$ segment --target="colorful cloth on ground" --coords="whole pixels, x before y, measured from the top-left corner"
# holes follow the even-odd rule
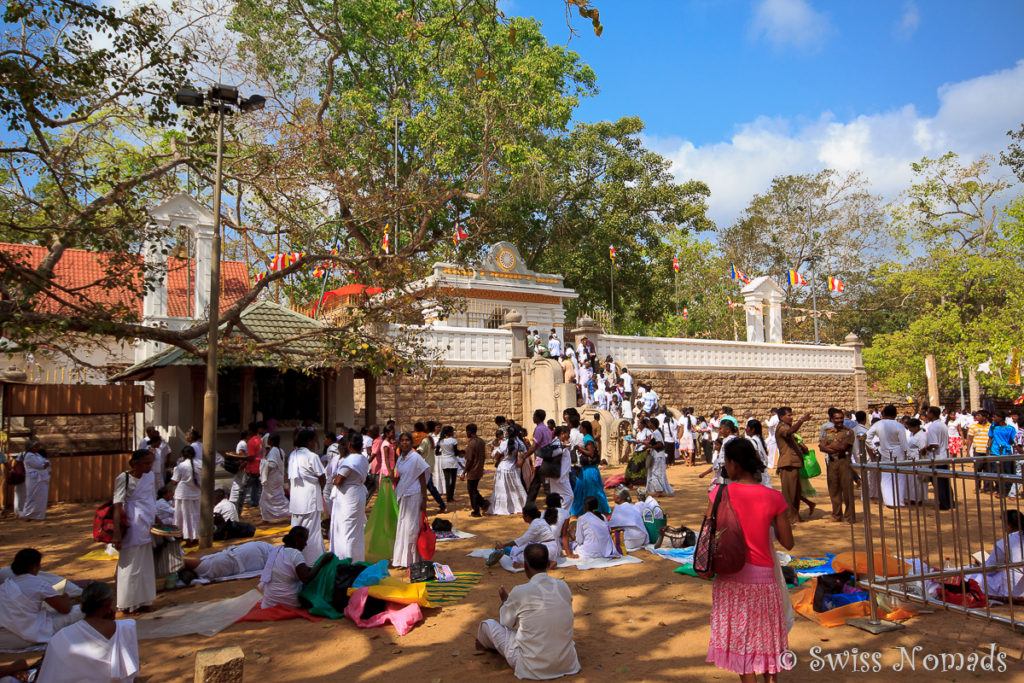
[[[360,628],[370,628],[392,623],[398,635],[404,635],[410,631],[416,623],[423,620],[422,611],[419,604],[414,603],[403,605],[387,602],[383,611],[370,615],[364,613],[371,588],[364,587],[358,589],[353,593],[345,610],[345,614]]]
[[[275,621],[286,620],[300,618],[310,621],[317,622],[324,618],[313,616],[305,609],[284,605],[278,605],[267,608],[262,608],[258,603],[246,615],[239,619],[237,623],[246,622]]]
[[[473,587],[479,583],[482,577],[482,573],[468,572],[455,572],[455,582],[440,583],[436,582],[427,582],[426,589],[430,607],[438,607],[455,603],[467,595]]]
[[[334,595],[336,574],[339,566],[353,565],[351,559],[340,560],[331,553],[324,553],[318,562],[321,567],[313,580],[303,586],[299,593],[299,597],[302,604],[309,604],[308,613],[314,616],[338,619],[345,615],[333,606],[331,601]],[[357,561],[356,566],[369,567],[368,563]]]

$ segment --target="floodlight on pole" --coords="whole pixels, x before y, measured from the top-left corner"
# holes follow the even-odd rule
[[[253,95],[239,103],[237,87],[217,83],[210,90],[208,97],[212,105],[206,110],[217,115],[216,173],[213,204],[214,224],[211,246],[211,257],[206,366],[206,388],[204,399],[202,438],[203,450],[203,474],[201,484],[199,541],[202,548],[211,547],[213,538],[213,507],[216,461],[216,440],[218,421],[217,411],[218,407],[217,358],[220,285],[221,233],[221,194],[223,174],[224,116],[233,112],[230,106],[234,105],[244,112],[262,108],[266,99],[259,95]],[[177,105],[203,108],[205,96],[191,88],[180,88],[175,98]]]

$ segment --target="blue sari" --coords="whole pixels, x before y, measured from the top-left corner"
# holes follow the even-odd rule
[[[607,515],[611,512],[603,487],[603,481],[596,463],[595,465],[584,465],[575,485],[573,493],[575,497],[569,513],[574,516],[578,516],[584,512],[584,504],[587,497],[593,496],[598,499],[600,512]],[[595,441],[591,435],[584,435],[584,447],[588,442],[597,446]]]

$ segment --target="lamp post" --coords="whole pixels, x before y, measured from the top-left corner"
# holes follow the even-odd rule
[[[206,367],[206,388],[204,396],[203,430],[203,474],[201,484],[201,510],[199,534],[200,548],[212,547],[213,521],[213,506],[216,460],[216,442],[218,399],[217,355],[220,284],[221,234],[221,194],[223,167],[224,116],[233,113],[232,106],[243,112],[261,109],[265,104],[265,98],[259,95],[253,95],[240,101],[236,87],[216,83],[206,96],[190,88],[181,88],[175,96],[176,105],[203,109],[205,100],[210,100],[208,111],[214,112],[217,117],[216,167],[213,205],[214,227],[211,244],[211,258]]]

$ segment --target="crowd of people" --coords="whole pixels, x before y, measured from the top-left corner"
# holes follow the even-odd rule
[[[800,474],[808,448],[799,433],[812,418],[784,406],[769,411],[763,422],[749,413],[738,419],[728,405],[701,417],[691,407],[676,413],[663,406],[656,392],[607,358],[597,375],[592,345],[563,350],[554,336],[542,348],[572,366],[584,402],[610,394],[608,408],[628,406],[632,429],[625,479],[609,500],[601,473],[600,419],[583,419],[589,408],[565,410],[559,424],[541,409],[534,412],[530,429],[499,415],[487,440],[475,423],[457,429],[437,421],[415,422],[412,432],[398,432],[395,423],[322,433],[310,420],[296,428],[288,454],[281,447],[281,436],[259,421],[249,425],[233,452],[217,458],[233,479],[230,493],[219,489],[214,518],[235,524],[248,504],[266,525],[289,521],[281,546],[252,540],[200,558],[184,558],[179,544],[149,533],[153,526],[177,528],[186,548],[196,543],[199,525],[199,484],[203,476],[201,435],[191,429],[176,461],[158,431],[151,428],[113,484],[113,545],[118,552],[115,592],[102,582],[81,595],[81,606],[53,587],[52,575],[40,574],[42,554],[29,548],[19,552],[0,588],[0,626],[30,642],[51,642],[39,676],[56,660],[86,657],[82,670],[108,662],[111,680],[130,680],[139,664],[132,622],[112,620],[116,610],[132,615],[150,609],[160,577],[173,577],[187,584],[258,572],[264,606],[298,606],[298,592],[315,577],[325,551],[357,562],[366,559],[368,512],[391,491],[396,509],[390,548],[392,566],[406,569],[420,561],[417,540],[431,497],[441,513],[455,504],[462,481],[471,516],[498,515],[522,519],[522,534],[496,541],[487,565],[503,561],[525,570],[529,582],[501,595],[500,619],[482,623],[477,646],[501,652],[519,676],[540,677],[573,673],[579,669],[572,638],[571,594],[565,583],[546,575],[564,559],[614,559],[649,543],[648,512],[665,518],[657,498],[672,494],[669,466],[704,466],[698,477],[709,477],[709,509],[720,487],[727,486],[731,504],[742,520],[748,562],[742,571],[714,582],[709,662],[738,673],[777,673],[777,654],[786,649],[786,610],[774,570],[773,542],[790,549],[803,504],[814,512],[814,495]],[[893,405],[871,413],[831,408],[814,445],[824,457],[833,522],[855,523],[854,488],[867,485],[870,497],[890,506],[924,505],[931,489],[940,510],[956,506],[955,493],[938,477],[883,472],[858,481],[852,460],[893,462],[972,455],[1024,455],[1024,414],[978,411],[970,416],[933,407],[902,417]],[[27,473],[16,502],[19,515],[31,520],[45,517],[46,452],[38,441],[30,441],[20,458]],[[1020,556],[1020,517],[1006,516],[1006,539],[994,549],[993,558]],[[1020,492],[997,481],[981,492],[1014,497]],[[1001,589],[1011,596],[1024,591],[1024,577],[1017,576]],[[489,464],[493,469],[493,490],[486,497],[479,487]],[[1010,460],[999,471],[1019,473],[1020,461]],[[45,680],[63,680],[50,666]],[[778,474],[779,491],[772,487],[771,470]]]

